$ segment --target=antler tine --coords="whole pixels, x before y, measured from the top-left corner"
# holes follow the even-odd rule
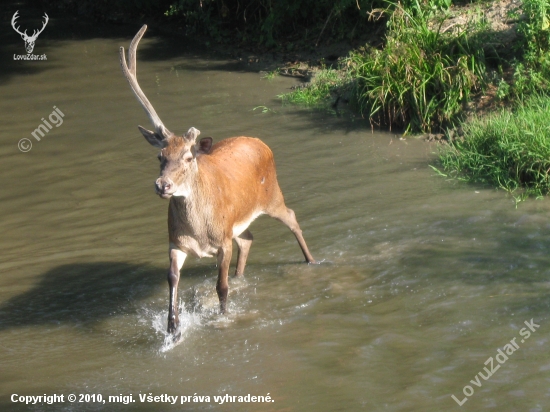
[[[47,14],[45,12],[45,16],[46,20],[43,23],[43,27],[40,29],[34,29],[33,31],[33,35],[28,39],[36,40],[36,39],[40,33],[44,30],[49,20],[49,18]]]
[[[12,19],[11,24],[12,22],[12,26],[16,32],[23,36],[27,36],[26,31],[23,33],[19,30],[19,26],[15,27],[16,21],[19,17],[18,15],[18,11],[16,11],[13,16]]]
[[[137,62],[136,64],[137,51],[137,47],[147,28],[147,25],[143,25],[142,27],[135,36],[130,45],[128,53],[129,69],[134,76],[136,76],[136,70]]]
[[[39,34],[40,33],[44,30],[46,26],[49,21],[49,17],[48,17],[47,13],[44,13],[45,20],[43,24],[43,27],[39,30]]]
[[[120,46],[120,60],[122,70],[130,86],[136,97],[142,106],[154,127],[157,134],[163,138],[168,138],[172,133],[166,128],[153,107],[141,89],[138,83],[136,69],[137,65],[136,61],[137,49],[138,44],[147,29],[147,25],[143,25],[132,41],[128,51],[128,59],[129,65],[127,65],[124,47]]]

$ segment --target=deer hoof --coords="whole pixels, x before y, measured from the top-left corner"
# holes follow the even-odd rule
[[[168,319],[168,323],[167,332],[170,334],[175,334],[178,330],[179,324],[178,320],[174,317],[172,317]]]

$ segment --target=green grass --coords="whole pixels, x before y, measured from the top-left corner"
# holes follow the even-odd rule
[[[548,116],[550,112],[550,97],[536,96],[521,104],[513,111],[507,110],[463,124],[464,139],[455,141],[440,150],[440,162],[449,176],[469,181],[487,183],[501,188],[513,194],[517,200],[522,200],[531,195],[539,197],[550,193],[550,122]]]
[[[428,23],[429,11],[418,5],[407,10],[398,4],[390,17],[385,45],[382,50],[371,49],[353,53],[349,59],[350,75],[357,80],[356,98],[361,112],[370,118],[373,123],[399,126],[409,131],[420,131],[427,132],[451,125],[457,122],[472,91],[481,89],[485,84],[485,67],[483,49],[476,44],[472,44],[467,29],[458,34],[445,33],[438,27],[430,27]]]
[[[464,139],[453,142],[440,150],[440,162],[448,176],[468,181],[485,183],[504,189],[513,195],[517,202],[525,199],[530,196],[541,197],[550,194],[550,95],[550,56],[548,52],[550,48],[550,0],[522,0],[522,8],[526,18],[518,23],[517,60],[512,61],[508,68],[513,74],[513,78],[501,79],[497,84],[497,97],[507,102],[511,108],[462,124]]]
[[[279,75],[279,69],[274,69],[274,70],[266,72],[262,77],[262,79],[271,80],[272,80]]]
[[[441,32],[440,27],[428,25],[429,18],[434,12],[434,8],[427,8],[416,1],[413,6],[404,7],[399,3],[388,3],[389,7],[384,12],[389,15],[385,43],[381,49],[366,46],[353,52],[343,61],[339,70],[323,70],[308,86],[282,96],[283,101],[310,106],[322,106],[335,88],[339,95],[348,95],[355,108],[365,117],[369,118],[371,123],[390,127],[395,126],[413,132],[431,132],[457,123],[472,92],[483,88],[486,84],[486,73],[483,48],[471,41],[467,29],[458,34]]]
[[[312,79],[306,86],[298,88],[291,92],[286,94],[277,96],[282,99],[284,103],[288,103],[297,104],[309,107],[320,107],[324,106],[331,101],[331,91],[342,86],[346,81],[342,72],[334,69],[324,68],[315,73]]]

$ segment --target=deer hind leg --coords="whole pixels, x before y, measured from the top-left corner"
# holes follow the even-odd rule
[[[275,218],[283,223],[292,231],[296,238],[302,251],[307,263],[317,263],[310,253],[295,215],[294,211],[286,206],[282,200],[281,200],[278,207],[274,208],[271,210],[265,211],[268,215]]]
[[[232,252],[232,240],[231,238],[224,242],[223,246],[219,248],[218,253],[218,278],[216,288],[217,293],[219,298],[220,308],[220,313],[224,314],[226,310],[227,299],[228,293],[228,273],[231,260]]]
[[[243,275],[247,259],[253,239],[251,232],[247,228],[245,231],[235,238],[238,248],[238,256],[236,269],[235,276],[239,277]]]
[[[171,246],[169,251],[170,263],[170,267],[167,278],[169,284],[170,298],[168,318],[168,326],[167,331],[171,334],[175,333],[179,325],[177,297],[178,286],[180,275],[180,271],[188,254]]]

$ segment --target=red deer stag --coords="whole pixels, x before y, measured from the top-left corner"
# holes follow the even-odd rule
[[[138,125],[139,130],[150,144],[160,149],[160,176],[155,183],[156,192],[161,198],[169,199],[168,220],[170,268],[168,274],[170,297],[168,320],[168,332],[176,334],[178,325],[177,291],[181,268],[188,254],[200,257],[211,257],[217,254],[218,266],[218,276],[216,288],[219,299],[221,313],[225,313],[228,293],[228,274],[232,253],[232,240],[235,239],[238,249],[238,258],[235,275],[242,276],[253,238],[248,226],[260,215],[266,214],[284,223],[294,233],[307,263],[316,263],[309,251],[293,211],[286,207],[283,196],[277,181],[274,159],[271,150],[260,139],[240,136],[226,139],[212,145],[212,138],[207,137],[195,142],[200,131],[192,127],[181,137],[174,134],[166,128],[140,87],[136,75],[136,49],[147,28],[145,24],[130,43],[127,65],[124,48],[120,46],[120,57],[122,70],[132,90],[154,126],[154,131],[149,131]]]

